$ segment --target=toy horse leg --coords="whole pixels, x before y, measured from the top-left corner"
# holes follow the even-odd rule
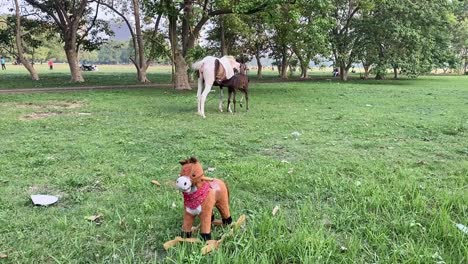
[[[213,210],[215,203],[215,194],[214,190],[211,190],[205,199],[202,204],[202,211],[199,216],[200,218],[200,230],[201,230],[200,234],[204,240],[211,240],[211,221],[213,214]]]
[[[220,89],[219,102],[219,111],[222,112],[223,112],[223,108],[222,110],[223,106],[223,86],[220,85]]]
[[[219,200],[216,205],[216,207],[220,213],[222,220],[223,224],[230,224],[232,223],[232,219],[230,213],[228,201],[227,196],[226,199]]]
[[[229,192],[227,187],[225,183],[221,181],[217,182],[219,183],[218,200],[216,202],[216,207],[220,213],[223,223],[224,224],[231,224],[232,220],[230,213],[229,202]]]
[[[181,236],[183,237],[190,238],[192,235],[192,227],[195,217],[195,216],[185,211],[184,216],[183,224],[182,228],[182,232]]]

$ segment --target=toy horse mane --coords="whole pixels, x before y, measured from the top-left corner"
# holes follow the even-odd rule
[[[188,159],[182,160],[178,162],[182,165],[184,165],[188,163],[196,163],[198,162],[197,158],[192,156],[193,157],[191,157]]]

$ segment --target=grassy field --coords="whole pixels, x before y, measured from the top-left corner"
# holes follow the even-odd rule
[[[338,83],[326,82],[251,84],[251,109],[247,114],[242,108],[237,114],[217,113],[217,94],[211,94],[207,103],[207,119],[197,117],[195,92],[178,92],[171,89],[140,89],[120,91],[90,91],[63,93],[0,95],[0,254],[8,255],[0,263],[468,263],[468,235],[456,228],[457,222],[468,226],[468,77],[427,77],[414,80]],[[171,185],[179,171],[178,160],[195,154],[206,167],[216,168],[207,176],[223,178],[230,185],[232,218],[247,214],[246,226],[222,245],[221,249],[208,256],[200,256],[201,244],[182,245],[165,252],[161,244],[179,234],[182,222],[182,197]],[[32,206],[28,196],[34,193],[58,195],[60,199],[57,205],[46,208]],[[84,218],[95,214],[103,214],[100,226]],[[218,239],[227,229],[215,227],[213,235]],[[155,178],[163,185],[158,188],[149,182]],[[278,205],[280,209],[274,217],[271,210]]]

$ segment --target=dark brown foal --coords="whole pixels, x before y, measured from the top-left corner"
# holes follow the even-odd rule
[[[249,110],[248,99],[248,92],[249,80],[247,75],[242,73],[237,73],[239,74],[236,74],[231,78],[227,80],[222,81],[219,85],[221,90],[224,86],[228,87],[228,94],[229,92],[228,98],[227,111],[232,112],[230,108],[232,94],[233,95],[234,111],[235,113],[236,111],[236,91],[239,90],[245,94],[246,104],[246,110]],[[241,108],[242,106],[242,101],[240,104]]]

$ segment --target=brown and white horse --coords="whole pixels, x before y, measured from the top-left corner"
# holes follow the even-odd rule
[[[230,56],[225,56],[221,58],[217,58],[212,56],[208,56],[203,59],[192,64],[192,70],[198,70],[199,74],[197,95],[198,101],[198,114],[205,118],[205,105],[206,99],[213,86],[215,83],[219,85],[222,81],[228,80],[234,76],[234,72],[240,70],[240,63],[237,62],[234,57]],[[220,97],[219,108],[222,112],[222,92],[220,92]],[[204,90],[203,87],[203,82],[204,84]]]

